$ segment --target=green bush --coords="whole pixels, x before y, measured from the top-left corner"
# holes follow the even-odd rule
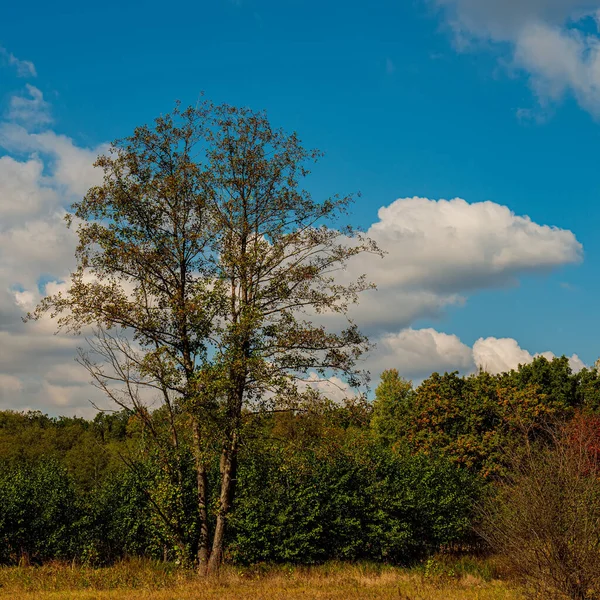
[[[82,499],[84,503],[80,520],[77,524],[77,535],[79,550],[79,558],[84,562],[91,564],[104,564],[113,562],[126,556],[144,556],[150,558],[162,558],[164,541],[154,524],[144,483],[138,475],[125,469],[112,475],[96,490]]]
[[[401,456],[382,446],[366,442],[354,448],[324,453],[312,451],[290,454],[275,446],[248,457],[243,461],[238,475],[240,490],[232,520],[230,548],[232,558],[240,563],[279,562],[313,563],[331,559],[352,560],[364,559],[408,563],[451,544],[464,543],[470,540],[471,511],[479,488],[476,478],[445,460],[421,456]]]
[[[0,476],[0,558],[2,562],[14,563],[21,560],[39,562],[54,558],[70,558],[75,550],[76,540],[74,525],[79,517],[74,487],[64,468],[55,462],[47,462],[29,466],[25,465],[3,471]]]

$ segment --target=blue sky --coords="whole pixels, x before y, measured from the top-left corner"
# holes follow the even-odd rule
[[[326,154],[307,184],[316,196],[361,191],[352,220],[367,229],[378,220],[378,210],[401,198],[464,199],[470,204],[491,201],[539,224],[570,231],[583,246],[583,262],[573,259],[573,240],[551,261],[543,249],[532,258],[522,244],[520,262],[507,273],[454,285],[451,291],[462,297],[461,303],[444,302],[435,315],[415,312],[376,335],[400,335],[401,330],[432,331],[425,342],[435,346],[431,360],[414,348],[421,338],[411,332],[382,347],[397,349],[396,364],[417,380],[428,368],[470,368],[462,345],[470,348],[480,339],[512,339],[515,345],[485,350],[516,361],[520,350],[572,355],[591,365],[598,358],[600,242],[596,233],[600,218],[598,165],[600,133],[600,81],[595,81],[597,27],[595,19],[600,0],[527,0],[495,6],[493,0],[429,0],[353,2],[298,0],[215,0],[211,2],[147,3],[29,3],[25,9],[14,3],[4,6],[0,34],[0,106],[5,132],[0,138],[5,164],[5,189],[0,187],[0,207],[13,216],[0,227],[0,280],[4,264],[5,308],[0,304],[0,329],[5,344],[40,353],[42,367],[26,371],[0,352],[0,405],[13,408],[38,407],[53,411],[81,410],[82,377],[70,369],[73,344],[47,337],[51,325],[33,332],[11,322],[35,295],[26,280],[9,274],[36,265],[29,279],[62,280],[53,263],[19,254],[7,241],[40,220],[46,206],[65,207],[88,183],[79,167],[103,144],[171,109],[175,100],[194,104],[202,91],[213,101],[266,109],[273,123],[298,132],[306,145],[321,148]],[[20,167],[43,165],[36,184],[42,191],[35,213],[15,217]],[[67,264],[66,251],[57,250],[56,264]],[[539,231],[533,229],[527,242],[535,246]],[[384,268],[395,269],[393,251]],[[457,337],[439,341],[438,332]],[[365,308],[378,311],[375,299]]]

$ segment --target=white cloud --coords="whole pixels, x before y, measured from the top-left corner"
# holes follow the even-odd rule
[[[0,409],[4,406],[8,407],[15,403],[22,396],[23,390],[23,384],[17,377],[10,375],[0,373]]]
[[[52,170],[52,183],[59,188],[63,188],[72,197],[82,197],[91,186],[101,183],[102,179],[102,171],[93,166],[97,157],[108,150],[108,144],[102,144],[93,149],[77,146],[72,139],[49,130],[38,133],[31,133],[26,128],[13,123],[2,123],[0,127],[0,146],[12,153],[41,154],[47,157],[47,161]]]
[[[437,200],[416,197],[399,199],[378,211],[379,220],[366,232],[388,254],[382,259],[369,255],[361,255],[349,265],[348,278],[365,272],[378,287],[377,291],[367,293],[352,314],[361,326],[398,331],[418,318],[436,316],[447,306],[464,304],[466,294],[474,290],[514,285],[524,274],[547,271],[563,265],[580,262],[583,248],[572,232],[533,222],[529,217],[516,215],[507,207],[491,202],[469,204],[463,199]]]
[[[38,88],[26,83],[26,95],[15,95],[11,97],[7,116],[10,120],[32,126],[45,125],[52,122],[52,118],[50,114],[50,106],[44,99],[43,94]]]
[[[54,329],[47,328],[37,323],[31,323],[26,327],[21,328],[17,331],[0,331],[0,373],[16,376],[38,376],[41,372],[44,376],[57,364],[61,364],[72,359],[75,355],[75,349],[80,340],[70,336],[53,336]]]
[[[521,347],[517,341],[511,338],[481,338],[475,342],[472,348],[462,342],[457,336],[439,332],[432,328],[417,330],[409,328],[395,334],[387,333],[378,338],[376,349],[368,359],[366,366],[370,369],[375,381],[383,370],[395,368],[405,377],[419,381],[435,372],[449,372],[458,371],[464,374],[470,374],[482,369],[492,374],[497,374],[517,369],[520,364],[529,364],[538,356],[544,356],[551,361],[555,356],[554,352],[546,351],[533,354]],[[575,353],[568,360],[573,371],[577,372],[586,366]]]
[[[18,327],[18,331],[0,331],[0,410],[8,409],[19,410],[39,410],[56,414],[76,414],[84,416],[92,416],[96,411],[88,400],[93,400],[97,405],[104,406],[108,404],[103,394],[89,383],[90,378],[86,370],[74,361],[77,347],[83,345],[82,340],[72,336],[54,335],[55,323],[32,323]],[[16,314],[14,319],[19,319],[20,314]]]
[[[562,29],[541,24],[534,24],[522,32],[515,50],[515,61],[531,73],[533,87],[541,99],[560,100],[567,90],[572,90],[581,106],[596,116],[600,116],[600,38],[583,34],[579,31]]]
[[[298,388],[300,392],[307,388],[311,388],[317,391],[325,397],[335,402],[342,403],[343,401],[356,395],[355,391],[345,382],[338,377],[334,376],[327,378],[321,376],[314,372],[310,372],[306,380],[298,382]]]
[[[580,261],[582,248],[572,232],[534,223],[529,217],[516,215],[507,207],[491,202],[469,204],[464,199],[436,200],[415,197],[397,200],[390,205],[379,210],[379,220],[368,231],[389,253],[394,265],[387,264],[379,275],[385,282],[438,291],[462,291],[512,281],[518,274]]]
[[[439,5],[445,7],[448,11],[448,16],[453,27],[458,30],[466,30],[472,33],[485,34],[494,39],[501,40],[514,36],[516,32],[534,23],[545,22],[551,25],[558,26],[572,19],[577,19],[587,14],[593,14],[600,4],[597,0],[444,0],[434,0]]]
[[[103,396],[90,385],[86,370],[74,362],[77,346],[82,345],[82,340],[68,335],[55,335],[56,324],[46,317],[38,322],[24,324],[20,318],[38,302],[43,292],[43,283],[48,291],[59,288],[74,267],[75,233],[66,228],[63,218],[69,205],[83,196],[88,188],[101,180],[101,174],[91,166],[105,146],[92,149],[79,147],[73,140],[49,130],[33,133],[30,128],[42,126],[47,120],[38,117],[35,112],[45,110],[43,97],[31,86],[29,103],[20,103],[13,98],[7,117],[12,120],[0,124],[0,147],[11,154],[0,157],[0,408],[29,409],[92,415],[94,410],[88,402],[88,397],[102,403]]]
[[[9,375],[4,374],[0,374],[0,394],[5,393],[11,393],[20,392],[23,387],[22,382],[16,377]]]
[[[474,40],[485,40],[510,45],[514,65],[530,74],[532,87],[543,103],[549,100],[559,100],[568,91],[572,92],[582,107],[600,118],[600,38],[597,25],[600,12],[600,0],[468,0],[433,0],[439,5],[444,7],[460,46],[467,46]],[[596,21],[594,33],[584,22]]]
[[[14,295],[15,297],[15,304],[21,309],[25,312],[32,311],[36,304],[36,297],[34,293],[30,291],[15,291]]]
[[[516,368],[521,364],[529,364],[536,356],[543,356],[550,360],[556,357],[554,353],[547,351],[541,352],[533,355],[520,347],[516,340],[508,338],[500,339],[490,337],[485,339],[482,338],[476,341],[473,347],[473,355],[475,363],[478,367],[483,369],[493,374],[509,371]],[[586,366],[575,353],[569,359],[569,363],[574,373],[579,371]]]
[[[30,61],[18,59],[15,55],[11,53],[4,48],[0,46],[0,60],[5,64],[15,69],[18,77],[36,77],[37,75],[35,65]]]
[[[573,354],[569,359],[569,363],[571,368],[574,372],[578,372],[587,367],[587,365],[581,360],[577,354]]]
[[[372,365],[380,372],[385,369],[398,368],[405,374],[411,378],[420,378],[425,377],[435,371],[471,371],[473,364],[473,357],[471,348],[461,342],[457,336],[439,332],[432,328],[417,330],[411,328],[400,331],[398,334],[386,333],[377,342],[377,351]]]
[[[509,371],[512,369],[517,368],[519,364],[529,364],[534,358],[528,351],[521,349],[517,341],[509,338],[501,339],[491,337],[485,339],[481,338],[473,345],[473,354],[476,365],[486,371],[493,374]]]
[[[40,276],[55,276],[61,280],[69,273],[74,263],[75,236],[73,232],[67,229],[63,219],[64,211],[58,212],[49,217],[33,219],[4,231],[0,231],[0,254],[4,268],[9,267],[12,271],[14,280],[11,285],[33,286]]]
[[[60,203],[56,191],[47,182],[43,174],[44,166],[43,161],[37,156],[33,155],[24,161],[19,161],[9,156],[0,156],[0,213],[4,227],[10,222],[21,221],[29,215],[43,214],[50,206],[53,210]]]

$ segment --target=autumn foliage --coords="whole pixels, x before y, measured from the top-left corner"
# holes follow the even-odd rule
[[[566,431],[565,440],[572,452],[580,454],[582,458],[581,466],[583,473],[600,478],[600,416],[582,413],[578,413],[575,417],[568,425]]]

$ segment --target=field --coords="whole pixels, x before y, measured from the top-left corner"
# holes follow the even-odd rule
[[[489,565],[466,560],[450,566],[440,561],[430,561],[421,567],[409,570],[373,565],[347,565],[334,563],[312,568],[285,567],[241,569],[227,568],[219,578],[199,579],[191,572],[178,569],[174,565],[137,561],[126,561],[112,567],[96,569],[74,565],[52,564],[41,567],[8,567],[0,569],[0,599],[23,600],[199,600],[207,599],[236,600],[240,599],[269,600],[284,599],[349,600],[355,598],[370,600],[519,600],[523,597],[515,587],[494,577],[493,570]]]

